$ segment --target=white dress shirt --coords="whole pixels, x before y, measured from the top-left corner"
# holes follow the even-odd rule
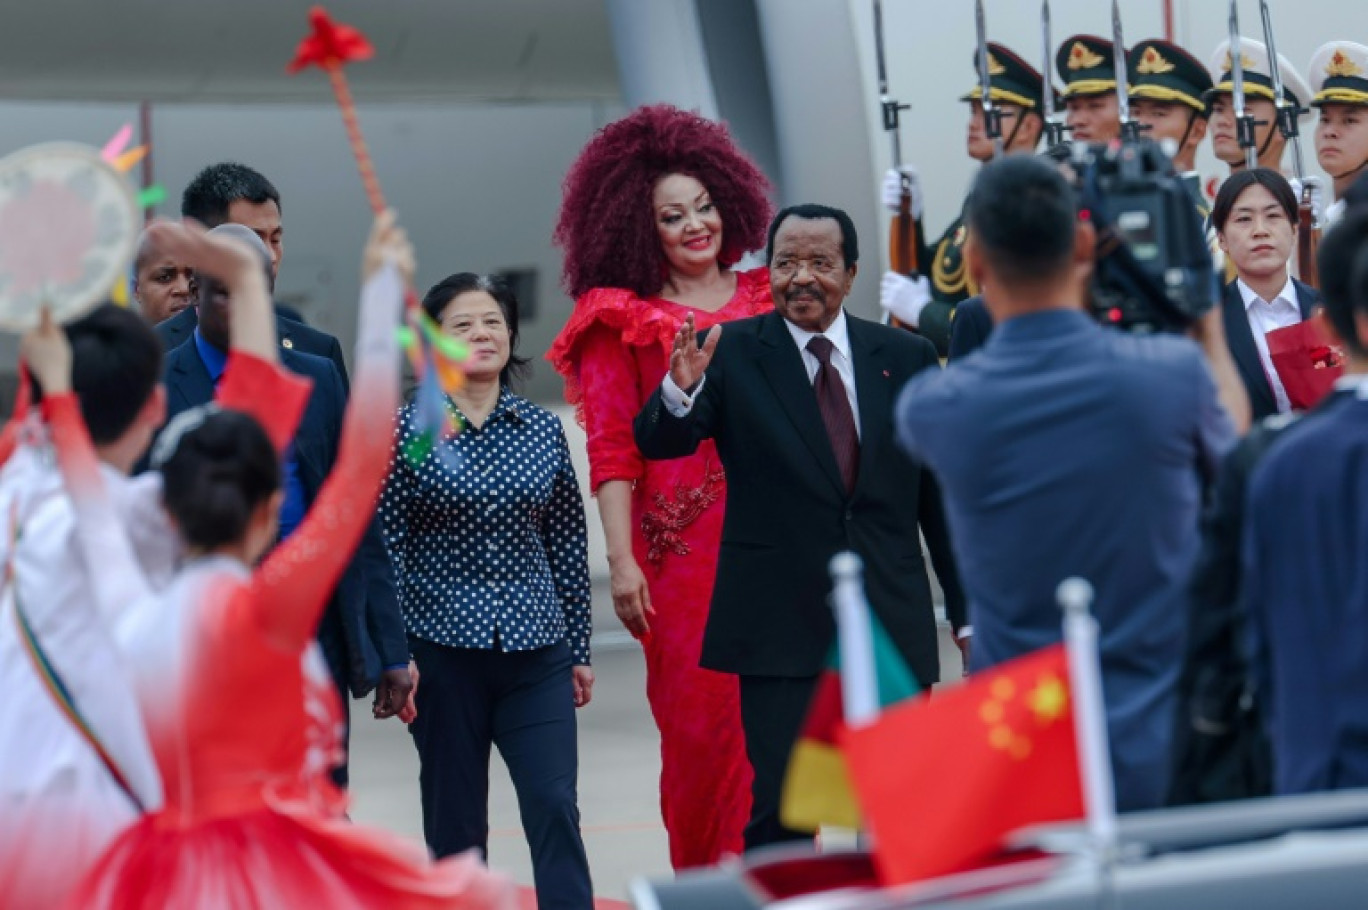
[[[1279,413],[1288,413],[1292,409],[1289,397],[1272,362],[1266,337],[1269,332],[1301,323],[1302,317],[1295,288],[1290,276],[1281,291],[1270,301],[1265,301],[1241,279],[1237,279],[1237,286],[1242,298],[1250,328],[1257,346],[1261,362],[1274,394]]]
[[[821,363],[806,347],[810,340],[820,334],[826,337],[834,346],[831,361],[842,381],[851,407],[857,436],[861,433],[856,387],[846,315],[842,309],[825,332],[818,333],[806,331],[785,318],[784,323],[799,350],[809,381],[813,383]],[[667,372],[662,384],[662,400],[669,413],[676,417],[684,417],[690,412],[694,398],[701,390],[707,378],[701,378],[691,396],[680,389]]]

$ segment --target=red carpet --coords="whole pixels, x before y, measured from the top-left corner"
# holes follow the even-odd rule
[[[534,891],[531,887],[520,888],[520,910],[538,910]],[[596,898],[595,903],[596,910],[628,910],[629,904],[623,901],[601,898]]]

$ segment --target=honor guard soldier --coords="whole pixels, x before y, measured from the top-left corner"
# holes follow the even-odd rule
[[[1339,220],[1345,207],[1344,198],[1350,186],[1368,170],[1368,46],[1350,42],[1332,42],[1321,47],[1314,54],[1309,68],[1313,97],[1309,105],[1319,109],[1319,120],[1314,134],[1318,164],[1333,180],[1332,190],[1337,201],[1326,210],[1325,224],[1329,225]]]
[[[915,329],[934,344],[941,357],[946,357],[956,305],[979,292],[966,268],[962,254],[967,232],[962,211],[935,243],[921,252],[918,262],[929,263],[928,277],[911,278],[892,272],[885,273],[880,292],[881,305],[898,324]],[[987,42],[990,100],[1000,113],[1004,154],[1035,152],[1045,125],[1042,116],[1044,80],[1040,73],[1011,50],[996,42]],[[959,98],[970,105],[965,147],[969,157],[983,164],[994,157],[994,146],[985,129],[981,87],[975,86]],[[901,178],[898,170],[890,170],[884,180],[883,201],[892,210],[897,212]],[[914,199],[922,196],[916,175],[912,173]]]
[[[1077,35],[1065,40],[1056,54],[1056,68],[1064,84],[1062,95],[1066,111],[1066,124],[1070,131],[1071,140],[1092,143],[1107,143],[1120,136],[1120,118],[1115,67],[1114,45],[1112,41],[1091,35]]]
[[[1269,57],[1265,44],[1243,37],[1240,48],[1246,111],[1255,120],[1255,144],[1258,166],[1281,171],[1286,140],[1278,128]],[[1213,150],[1217,158],[1228,165],[1232,174],[1246,167],[1245,151],[1239,145],[1234,115],[1231,43],[1227,39],[1217,47],[1211,58],[1210,70],[1215,84],[1207,94]],[[1311,112],[1306,106],[1312,95],[1304,79],[1284,56],[1279,53],[1278,62],[1286,101],[1300,111],[1299,118]]]
[[[1195,169],[1196,154],[1207,132],[1207,108],[1203,96],[1213,88],[1213,81],[1205,66],[1195,57],[1177,45],[1161,39],[1152,39],[1136,43],[1128,53],[1128,84],[1132,115],[1145,127],[1144,137],[1161,143],[1168,139],[1177,145],[1171,159],[1203,221],[1209,215],[1209,206],[1201,187],[1201,178]]]

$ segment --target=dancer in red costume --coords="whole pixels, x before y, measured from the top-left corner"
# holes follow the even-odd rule
[[[726,493],[723,472],[712,442],[705,442],[694,456],[667,462],[644,462],[632,438],[632,420],[666,371],[675,332],[690,313],[699,329],[772,310],[766,269],[739,272],[732,268],[747,251],[762,248],[771,211],[766,178],[734,144],[723,126],[665,105],[641,108],[595,135],[568,172],[555,240],[565,249],[564,287],[576,300],[574,312],[546,356],[565,379],[567,400],[576,406],[587,431],[591,478],[607,540],[615,611],[626,627],[643,642],[647,660],[647,694],[662,741],[661,807],[675,869],[711,864],[743,849],[742,833],[749,815],[751,774],[745,751],[736,678],[699,668],[702,637],[714,581]]]
[[[86,560],[104,567],[99,598],[134,604],[115,628],[115,639],[129,664],[166,794],[166,805],[124,832],[78,890],[69,905],[82,908],[319,906],[333,908],[508,907],[512,890],[468,856],[430,865],[421,849],[384,834],[351,825],[342,817],[345,799],[326,774],[340,743],[341,708],[312,634],[327,597],[372,515],[387,466],[398,384],[394,331],[404,287],[396,264],[412,269],[411,251],[388,215],[379,220],[367,252],[354,396],[346,417],[339,461],[298,531],[255,570],[250,569],[275,541],[281,482],[279,460],[307,401],[307,381],[279,393],[264,427],[242,413],[209,409],[187,412],[169,427],[153,453],[164,478],[164,501],[192,556],[164,594],[151,593],[111,507],[70,386],[70,357],[63,335],[49,323],[26,342],[26,357],[47,392],[44,409],[76,511],[78,538]],[[229,285],[235,299],[262,303],[266,293],[258,262],[244,249]],[[230,360],[229,370],[273,370],[257,358]]]

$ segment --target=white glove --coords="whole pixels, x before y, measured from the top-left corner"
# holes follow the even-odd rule
[[[899,211],[902,188],[902,175],[906,174],[909,182],[911,198],[911,214],[914,219],[921,219],[923,211],[923,194],[917,170],[910,166],[904,166],[901,171],[892,168],[886,172],[882,187],[882,202],[890,210],[895,212]]]
[[[1304,182],[1294,177],[1288,180],[1300,205],[1303,194],[1304,187],[1310,191],[1310,197],[1313,227],[1322,227],[1325,223],[1325,216],[1326,210],[1324,185],[1322,179],[1316,175],[1308,175]]]
[[[892,272],[885,272],[880,287],[880,306],[907,326],[918,327],[920,314],[927,303],[932,299],[930,283],[924,275],[911,278]]]

